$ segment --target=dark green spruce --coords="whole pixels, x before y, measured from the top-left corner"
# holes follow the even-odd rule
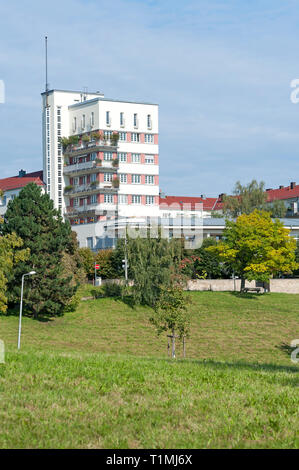
[[[56,315],[61,314],[75,292],[77,287],[73,285],[71,276],[66,276],[64,266],[62,261],[64,253],[72,250],[71,228],[69,222],[64,222],[59,211],[54,208],[53,202],[47,194],[42,194],[42,190],[33,182],[24,187],[16,198],[9,202],[4,222],[1,228],[4,234],[15,232],[24,242],[23,248],[30,248],[30,258],[18,264],[14,270],[13,275],[9,280],[8,287],[9,303],[18,304],[20,300],[21,276],[33,270],[37,271],[35,275],[26,277],[24,295],[24,305],[28,311],[32,312],[36,318],[42,314]]]

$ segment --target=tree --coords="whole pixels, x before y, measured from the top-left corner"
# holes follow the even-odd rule
[[[63,222],[60,212],[54,208],[53,202],[47,194],[42,194],[41,188],[34,183],[30,183],[20,191],[19,195],[13,200],[9,202],[2,228],[3,234],[10,234],[14,233],[23,240],[23,247],[31,250],[28,258],[18,263],[9,279],[9,302],[18,303],[20,296],[21,275],[32,270],[36,271],[36,275],[29,278],[26,282],[24,298],[24,303],[37,317],[42,313],[55,315],[61,313],[76,291],[76,286],[71,285],[72,277],[65,275],[62,259],[65,252],[69,252],[72,248],[71,228],[69,222]]]
[[[235,218],[242,214],[249,214],[255,209],[264,209],[266,204],[267,196],[265,192],[265,183],[263,182],[258,183],[256,180],[252,180],[249,184],[243,186],[238,180],[233,191],[234,196],[224,196],[223,205],[223,213],[227,216]]]
[[[5,313],[7,309],[7,302],[8,300],[6,294],[8,281],[7,276],[12,273],[13,268],[21,261],[25,261],[29,255],[29,249],[21,249],[23,246],[23,241],[13,233],[14,234],[8,234],[4,236],[0,236],[0,313]]]
[[[289,232],[278,219],[272,220],[269,213],[265,211],[254,210],[251,214],[239,216],[235,222],[227,220],[222,240],[215,246],[208,248],[208,250],[218,253],[221,259],[230,266],[241,279],[241,291],[245,286],[245,279],[250,280],[256,280],[268,282],[270,277],[279,273],[289,273],[296,269],[298,265],[295,260],[295,251],[296,243],[294,239],[289,236]]]
[[[114,250],[112,249],[104,249],[98,251],[95,257],[95,259],[96,263],[100,265],[99,266],[98,275],[102,277],[100,278],[107,279],[114,279],[117,277],[117,273],[114,268],[113,263],[113,254]]]
[[[147,238],[131,238],[128,236],[127,242],[128,260],[130,268],[130,274],[134,280],[133,295],[135,302],[146,304],[153,307],[160,296],[162,287],[170,287],[175,281],[179,281],[179,264],[181,253],[181,245],[180,240],[175,239],[169,240],[161,237],[161,231],[156,238],[150,238],[149,233]]]
[[[192,255],[189,254],[190,250],[185,250],[186,258],[182,260],[181,264],[184,263],[185,259],[189,260],[189,263],[185,263],[186,267],[184,271],[189,271],[189,278],[197,279],[200,278],[216,279],[219,278],[226,278],[230,277],[231,273],[230,269],[223,263],[219,256],[218,252],[207,250],[211,246],[216,246],[218,242],[214,237],[209,237],[204,239],[202,244],[200,248],[192,250]]]
[[[176,332],[179,332],[178,337],[181,339],[189,334],[190,322],[190,316],[188,313],[186,299],[181,288],[173,286],[168,287],[166,286],[161,286],[160,295],[154,307],[153,313],[150,320],[156,328],[158,335],[164,331],[170,331],[172,340],[172,358],[175,358],[175,344]]]
[[[78,255],[82,266],[88,279],[90,280],[94,278],[94,270],[95,256],[93,252],[90,248],[86,247],[84,247],[78,249]]]
[[[267,208],[266,206],[266,210],[269,211],[272,218],[284,218],[287,210],[285,205],[283,201],[281,200],[274,200],[273,203],[269,204]]]

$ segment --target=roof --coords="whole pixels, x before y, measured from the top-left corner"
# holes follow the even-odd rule
[[[191,205],[190,210],[194,210],[199,209],[195,206],[198,204],[203,204],[203,211],[220,210],[222,207],[222,203],[219,197],[217,198],[188,197],[182,196],[183,197],[177,196],[167,196],[163,198],[159,197],[159,203],[160,207],[167,209],[167,205],[170,210],[175,210],[179,208],[184,209],[190,209],[187,207],[182,207],[186,204]],[[173,208],[169,206],[174,205]]]
[[[32,182],[38,185],[38,186],[42,186],[44,185],[43,180],[43,171],[36,171],[38,172],[27,173],[23,176],[22,177],[18,176],[8,177],[9,178],[0,179],[0,189],[4,191],[22,188],[26,186],[28,184]]]
[[[267,197],[267,202],[271,202],[275,200],[282,200],[299,197],[299,185],[294,185],[292,190],[290,185],[282,188],[274,189],[270,189],[266,191]]]

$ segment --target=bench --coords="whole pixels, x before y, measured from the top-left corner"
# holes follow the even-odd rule
[[[256,287],[246,287],[242,289],[242,292],[246,293],[251,292],[253,292],[260,293],[261,289],[262,288]]]

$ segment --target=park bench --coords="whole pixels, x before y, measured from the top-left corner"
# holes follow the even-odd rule
[[[256,287],[246,287],[242,289],[242,292],[246,293],[251,292],[253,292],[260,293],[261,289],[262,288]]]

